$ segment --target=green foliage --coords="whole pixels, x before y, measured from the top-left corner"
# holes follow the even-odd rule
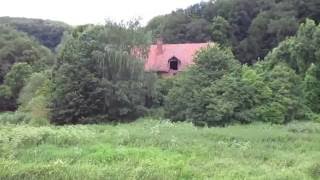
[[[0,25],[0,86],[2,86],[0,96],[0,111],[11,111],[17,109],[17,103],[16,101],[21,90],[29,76],[32,72],[36,72],[40,71],[49,67],[53,64],[53,56],[49,50],[43,47],[33,40],[28,37],[24,34],[16,31],[8,26],[4,25]]]
[[[175,78],[158,78],[155,84],[155,93],[156,93],[153,97],[153,107],[162,107],[164,104],[165,98],[168,94],[170,90],[174,85]]]
[[[264,72],[264,82],[272,92],[265,101],[261,101],[260,107],[257,107],[257,118],[262,121],[267,122],[281,123],[285,123],[289,122],[293,120],[306,120],[306,116],[307,109],[305,109],[301,96],[302,92],[300,86],[302,82],[301,78],[290,68],[285,65],[280,64],[280,65],[275,66],[272,70]]]
[[[203,85],[205,85],[209,84],[209,81],[214,81],[221,78],[224,75],[229,72],[233,72],[237,71],[240,67],[240,65],[235,59],[233,54],[230,49],[222,47],[218,45],[209,45],[208,49],[203,50],[195,56],[195,61],[196,65],[195,66],[191,68],[190,73],[191,71],[191,76],[203,78]],[[202,83],[200,80],[198,83]]]
[[[213,19],[213,20],[211,28],[212,34],[212,40],[215,42],[220,44],[221,45],[228,46],[232,45],[230,43],[231,35],[230,30],[231,32],[231,27],[229,23],[229,22],[222,17],[220,16],[218,16]]]
[[[241,66],[235,61],[234,57],[229,49],[221,48],[218,46],[212,46],[200,52],[197,56],[195,61],[196,65],[192,66],[186,73],[181,75],[174,83],[173,88],[169,90],[169,92],[165,100],[165,108],[167,116],[171,119],[175,121],[179,121],[190,120],[194,122],[199,121],[209,122],[211,117],[207,114],[207,106],[209,106],[208,100],[206,96],[211,93],[206,88],[212,85],[216,81],[223,77],[228,72],[236,71]]]
[[[318,163],[316,163],[309,168],[309,172],[312,178],[315,179],[319,178],[320,176],[320,164]]]
[[[17,63],[15,64],[14,64],[9,73],[5,76],[4,80],[4,84],[0,85],[0,111],[6,111],[15,110],[17,105],[16,98],[17,100],[20,91],[26,83],[26,82],[28,78],[32,72],[32,70],[31,66],[26,63]]]
[[[71,27],[65,23],[47,20],[35,19],[23,18],[1,17],[0,18],[0,24],[4,24],[9,25],[13,27],[19,31],[27,33],[29,36],[33,37],[43,45],[53,50],[57,47],[59,43],[60,43],[63,36],[64,32],[68,31],[72,28]]]
[[[10,124],[25,124],[29,123],[32,119],[32,118],[28,113],[18,112],[10,112],[6,113],[1,113],[0,116],[0,123],[1,125]]]
[[[26,107],[33,97],[40,95],[42,95],[46,96],[50,94],[50,92],[48,92],[50,88],[50,81],[49,77],[51,72],[49,71],[42,71],[44,72],[34,73],[32,74],[28,80],[28,81],[21,91],[20,92],[18,101],[22,108]]]
[[[17,98],[19,94],[20,91],[26,83],[29,77],[32,73],[32,68],[29,64],[25,63],[18,63],[14,64],[8,74],[7,73],[4,80],[4,84],[8,86],[10,89],[14,98]]]
[[[149,34],[144,32],[138,25],[137,22],[132,22],[126,25],[122,24],[117,24],[109,22],[104,26],[83,26],[76,28],[72,35],[73,37],[66,42],[65,46],[61,50],[57,64],[54,70],[54,87],[52,103],[52,122],[59,124],[72,123],[92,123],[116,121],[132,120],[140,116],[145,112],[147,99],[152,95],[154,78],[153,74],[144,72],[144,68],[142,58],[146,56],[148,44],[150,40]]]
[[[281,96],[282,95],[286,94],[285,97],[277,97],[286,101],[287,106],[291,106],[294,104],[301,104],[306,105],[314,113],[319,113],[318,105],[319,103],[319,89],[318,85],[319,77],[319,54],[320,30],[320,26],[311,20],[307,20],[304,24],[301,25],[296,36],[288,39],[283,42],[269,54],[266,58],[269,64],[269,68],[273,68],[279,64],[285,64],[295,71],[296,74],[300,76],[300,78],[296,78],[291,80],[291,87],[296,86],[300,86],[300,91],[295,90],[295,91],[290,98],[297,97],[295,101],[287,101],[288,96],[290,91],[287,91],[288,89],[283,88],[283,80],[287,81],[289,77],[294,78],[294,73],[286,74],[283,72],[289,72],[290,69],[284,70],[278,70],[278,75],[283,73],[282,78],[278,76],[268,78],[273,82],[272,86],[277,88]],[[304,107],[302,109],[308,113],[311,112]],[[298,109],[294,108],[290,111],[297,111]],[[268,71],[269,69],[265,69]]]
[[[204,18],[199,18],[195,19],[191,17],[181,10],[179,10],[169,15],[165,16],[161,16],[157,17],[150,21],[146,28],[147,30],[151,30],[155,39],[160,37],[163,38],[164,42],[171,43],[199,42],[203,42],[211,40],[210,29],[210,25],[209,21]]]
[[[46,71],[38,73],[33,73],[29,79],[28,78],[28,83],[24,86],[19,95],[19,97],[18,101],[20,106],[19,107],[19,111],[29,113],[32,118],[31,124],[38,125],[44,125],[48,124],[48,120],[50,116],[50,113],[49,104],[51,100],[52,83],[50,79],[51,72],[49,71]]]
[[[319,61],[319,54],[320,30],[320,26],[317,26],[313,20],[308,20],[300,26],[297,36],[288,39],[284,41],[267,56],[266,59],[273,62],[273,64],[280,63],[278,62],[283,62],[287,64],[299,74],[305,75],[305,73],[312,63],[317,64]]]
[[[303,88],[304,92],[304,96],[306,103],[311,110],[316,113],[320,113],[320,81],[319,83],[320,75],[319,66],[317,65],[312,64],[308,70],[307,71],[304,79]]]
[[[307,18],[313,19],[318,22],[320,21],[320,3],[316,0],[232,0],[214,0],[193,5],[184,10],[179,10],[175,11],[170,14],[156,17],[147,24],[147,29],[153,31],[154,37],[162,37],[166,43],[204,42],[212,40],[221,44],[231,46],[236,57],[242,64],[254,64],[258,58],[262,59],[274,48],[282,41],[291,36],[295,35],[298,29],[298,25]]]
[[[196,64],[174,81],[173,86],[166,97],[165,106],[166,116],[174,121],[190,121],[197,125],[204,126],[202,125],[215,126],[224,125],[232,123],[250,123],[254,121],[259,121],[277,123],[286,123],[295,120],[303,120],[314,119],[307,114],[311,113],[303,101],[302,78],[292,69],[287,64],[281,63],[275,64],[271,61],[263,63],[259,63],[252,67],[238,65],[230,50],[214,46],[200,52],[195,59]]]
[[[12,94],[10,87],[6,85],[0,85],[0,111],[12,111],[16,109],[16,102],[13,97]]]
[[[0,25],[0,84],[2,84],[5,76],[10,70],[12,65],[19,62],[22,63],[27,63],[33,66],[34,70],[38,71],[53,63],[53,56],[49,50],[41,46],[36,42],[28,37],[24,34],[17,31],[9,27],[4,25]]]
[[[0,88],[0,96],[3,98],[11,98],[12,96],[12,92],[9,86],[5,85],[1,85]]]
[[[317,179],[319,175],[319,151],[320,125],[316,123],[293,123],[286,125],[281,125],[258,124],[230,126],[225,128],[198,128],[186,123],[174,123],[149,119],[143,119],[131,124],[111,125],[91,125],[34,127],[25,125],[0,125],[0,179],[120,179],[224,179],[311,179]]]
[[[224,125],[233,122],[238,122],[247,123],[253,121],[254,118],[251,112],[251,108],[255,105],[256,101],[255,93],[255,89],[238,78],[236,77],[241,74],[235,75],[231,74],[227,75],[213,83],[211,86],[207,87],[203,90],[203,95],[199,101],[205,102],[206,105],[204,111],[206,115],[206,119],[200,118],[194,119],[195,124],[203,123],[210,126],[217,125]]]
[[[236,49],[237,57],[242,61],[248,60],[251,64],[255,62],[257,58],[264,58],[270,50],[277,46],[279,42],[283,41],[286,37],[295,35],[298,29],[299,21],[295,18],[296,12],[294,8],[291,4],[287,4],[287,1],[282,3],[275,4],[270,7],[271,9],[259,13],[252,21],[249,29],[248,30],[248,36],[242,40]]]

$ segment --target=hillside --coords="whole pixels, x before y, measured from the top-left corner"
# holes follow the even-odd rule
[[[53,21],[49,20],[36,19],[24,18],[2,17],[0,17],[0,24],[8,24],[12,26],[18,30],[26,33],[30,36],[33,37],[45,46],[51,49],[54,49],[61,41],[63,35],[65,31],[71,30],[71,26],[68,25],[62,22]]]
[[[212,1],[195,4],[186,9],[180,9],[169,14],[156,17],[147,24],[147,30],[152,30],[155,38],[162,37],[166,43],[204,42],[213,41],[225,46],[230,46],[239,61],[245,64],[254,64],[259,58],[263,59],[266,55],[282,41],[288,37],[296,34],[300,23],[304,22],[306,18],[312,19],[319,23],[320,19],[320,0],[216,0]]]

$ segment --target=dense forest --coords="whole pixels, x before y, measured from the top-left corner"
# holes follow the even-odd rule
[[[78,124],[117,122],[128,122],[147,115],[159,118],[166,118],[172,121],[187,121],[200,126],[222,126],[234,123],[246,124],[257,121],[277,123],[286,123],[296,120],[319,120],[320,106],[320,25],[320,3],[316,0],[301,1],[283,0],[219,0],[201,3],[154,18],[144,28],[137,20],[126,23],[105,22],[105,25],[85,25],[74,27],[58,22],[44,20],[0,17],[0,112],[16,111],[17,121],[39,121],[39,123],[68,124]],[[144,61],[147,55],[149,45],[160,37],[167,43],[204,42],[213,41],[216,45],[210,46],[198,53],[195,59],[196,64],[186,71],[173,78],[163,79],[152,73],[144,71]]]
[[[55,21],[38,19],[21,18],[1,17],[0,18],[0,24],[5,24],[10,26],[14,28],[19,31],[27,33],[29,36],[35,39],[43,45],[50,49],[54,50],[60,43],[62,39],[65,32],[71,30],[71,26],[68,25],[64,23]]]
[[[269,51],[276,47],[280,42],[286,39],[286,37],[295,35],[298,29],[300,23],[304,22],[307,17],[319,23],[320,17],[320,1],[316,0],[210,0],[212,1],[196,4],[186,9],[182,9],[175,11],[170,14],[156,17],[147,24],[147,29],[152,31],[155,38],[162,37],[166,43],[204,42],[210,41],[217,42],[225,46],[231,46],[233,52],[238,60],[244,64],[254,64],[257,60],[265,58]]]

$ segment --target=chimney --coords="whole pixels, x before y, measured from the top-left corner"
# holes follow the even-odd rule
[[[158,55],[163,53],[163,40],[164,39],[160,38],[156,40],[158,41],[156,43],[157,47],[157,53]]]

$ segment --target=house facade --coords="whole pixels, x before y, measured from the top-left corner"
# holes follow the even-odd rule
[[[184,70],[194,63],[193,59],[197,52],[203,48],[206,48],[210,43],[198,43],[176,44],[163,44],[162,41],[158,41],[155,45],[151,45],[146,63],[145,64],[145,71],[155,72],[163,77],[176,75],[178,73]]]

